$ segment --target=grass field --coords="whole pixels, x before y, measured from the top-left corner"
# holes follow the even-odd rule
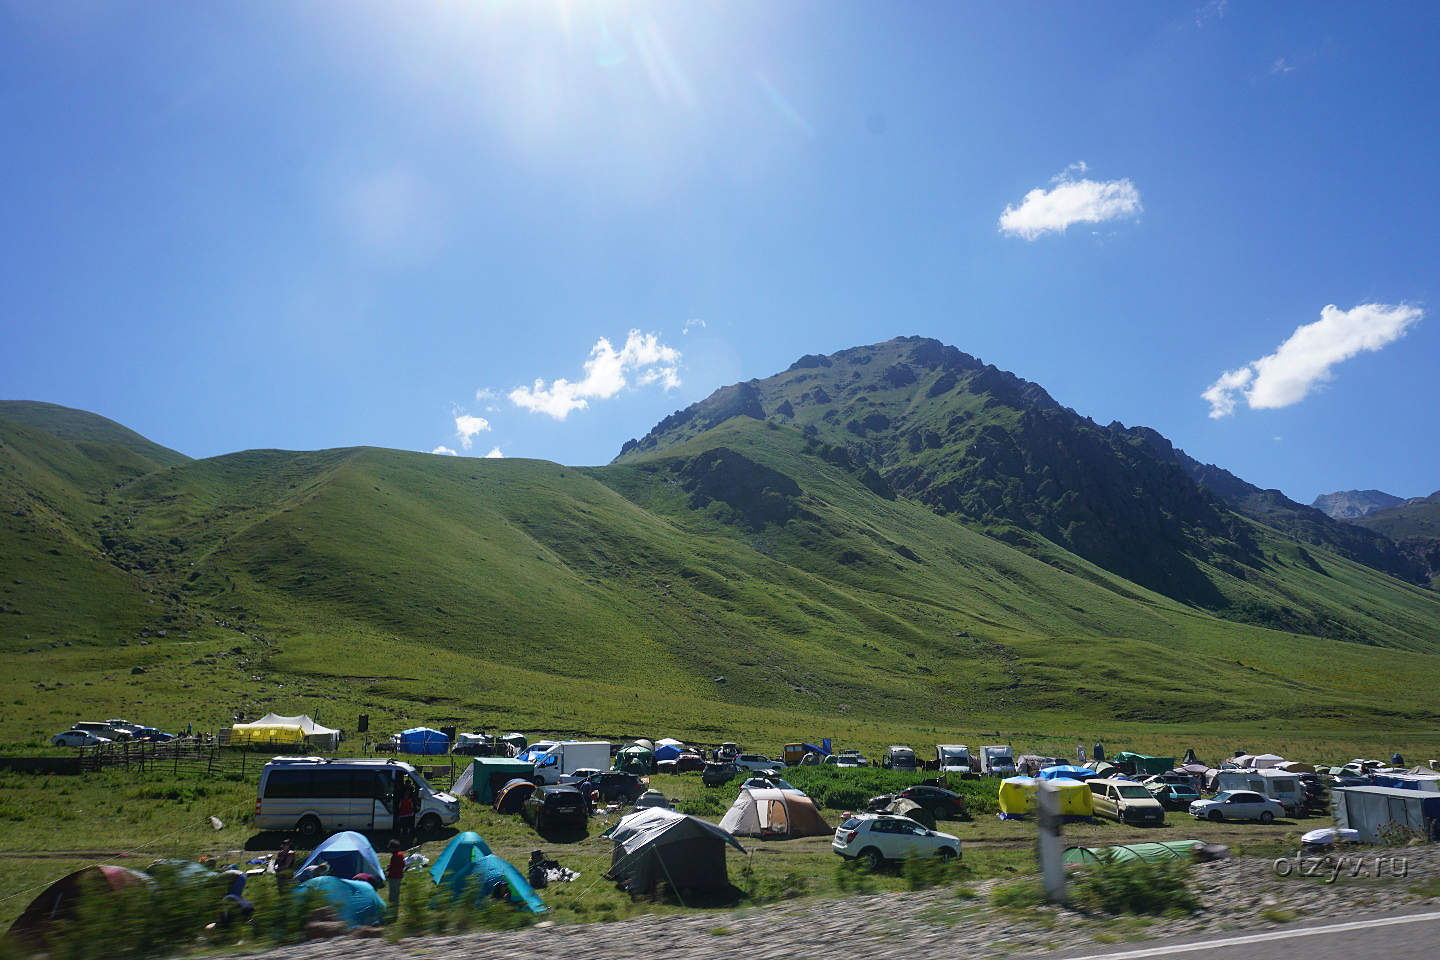
[[[265,856],[277,849],[283,834],[254,831],[249,822],[254,806],[256,776],[211,780],[165,773],[118,770],[83,776],[0,774],[0,855],[7,867],[0,879],[0,925],[8,924],[44,885],[85,864],[105,862],[141,869],[157,858],[211,858],[222,864]],[[577,882],[554,885],[542,893],[556,921],[618,918],[639,912],[681,909],[680,905],[633,899],[600,877],[610,863],[612,843],[601,835],[619,816],[611,814],[594,817],[585,833],[540,836],[518,816],[505,816],[467,799],[462,802],[462,821],[453,829],[479,832],[495,851],[522,869],[535,848],[582,874]],[[829,836],[783,841],[741,840],[748,854],[729,853],[729,875],[742,895],[718,909],[742,908],[784,896],[844,896],[857,889],[901,890],[909,882],[899,867],[859,876],[831,853]],[[1165,827],[1142,829],[1102,821],[1065,827],[1067,844],[1099,845],[1157,839],[1197,839],[1228,844],[1243,853],[1295,848],[1300,832],[1320,824],[1314,819],[1268,825],[1198,823],[1185,816],[1169,813]],[[941,821],[938,828],[961,838],[966,880],[1034,871],[1034,822],[997,820],[991,812],[977,812],[971,820]],[[693,775],[653,777],[651,782],[681,808],[716,822],[734,799],[737,784],[708,789]],[[428,877],[409,876],[406,896],[428,896]],[[419,849],[432,858],[444,847],[444,839],[426,841]],[[976,781],[966,788],[987,797],[996,782]],[[821,809],[832,827],[840,824],[842,811]],[[870,787],[878,780],[859,771],[856,782]],[[218,831],[209,822],[212,815],[224,824]]]

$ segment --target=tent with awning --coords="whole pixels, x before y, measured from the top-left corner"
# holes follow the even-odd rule
[[[726,867],[725,851],[728,845],[743,854],[745,850],[730,833],[717,825],[673,810],[658,807],[647,809],[623,818],[605,834],[614,842],[611,867],[606,876],[616,881],[631,893],[649,893],[660,883],[665,883],[678,892],[727,892],[730,888]]]
[[[287,716],[270,713],[253,722],[231,725],[231,744],[253,744],[306,746],[321,750],[333,751],[338,747],[340,730],[320,725],[307,715]]]

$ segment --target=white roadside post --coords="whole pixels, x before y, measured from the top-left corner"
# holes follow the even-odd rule
[[[1047,899],[1052,903],[1063,903],[1065,899],[1065,880],[1061,834],[1060,790],[1048,780],[1041,780],[1038,784],[1037,802],[1038,824],[1037,850]]]

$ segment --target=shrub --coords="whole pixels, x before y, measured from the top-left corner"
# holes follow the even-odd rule
[[[903,862],[901,873],[909,890],[919,890],[931,887],[949,885],[967,878],[972,871],[959,859],[945,859],[935,856],[910,856]]]
[[[995,906],[1003,908],[1026,909],[1042,905],[1047,900],[1043,885],[1038,881],[1027,880],[998,885],[991,890],[991,901]]]
[[[1194,912],[1199,902],[1189,886],[1191,863],[1182,860],[1148,863],[1143,861],[1123,862],[1105,860],[1072,876],[1071,900],[1082,908],[1110,913],[1157,914]]]

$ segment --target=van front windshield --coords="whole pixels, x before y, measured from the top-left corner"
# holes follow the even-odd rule
[[[435,793],[434,789],[419,771],[415,770],[410,773],[411,778],[419,788],[422,794]]]
[[[1118,789],[1119,796],[1125,799],[1151,799],[1152,797],[1148,790],[1141,786],[1137,785],[1123,786]]]

